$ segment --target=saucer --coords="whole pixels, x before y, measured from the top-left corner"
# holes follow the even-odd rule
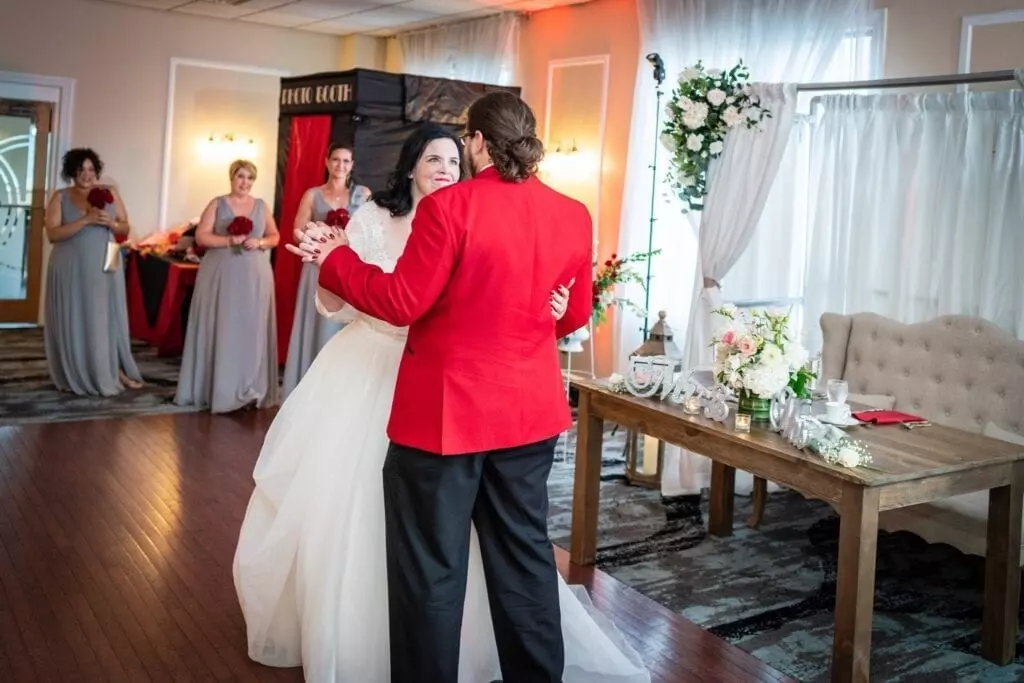
[[[814,416],[822,422],[840,427],[849,427],[861,425],[862,422],[851,416],[843,418],[839,420],[832,420],[824,413]]]

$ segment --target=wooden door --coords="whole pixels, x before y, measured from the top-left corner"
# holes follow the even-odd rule
[[[48,164],[51,136],[53,103],[0,98],[0,323],[36,323],[39,317],[44,239],[44,212],[47,193]]]

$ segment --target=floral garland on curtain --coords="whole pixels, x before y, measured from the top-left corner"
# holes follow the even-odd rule
[[[662,141],[672,154],[667,181],[684,203],[687,210],[703,210],[703,200],[707,193],[707,173],[710,162],[721,154],[724,148],[724,140],[729,130],[740,125],[755,129],[763,119],[771,118],[771,112],[761,105],[758,96],[753,94],[748,83],[749,71],[741,61],[729,70],[713,68],[707,70],[699,60],[694,66],[688,67],[681,72],[666,109],[668,119],[662,132]]]

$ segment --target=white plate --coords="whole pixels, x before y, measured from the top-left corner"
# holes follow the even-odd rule
[[[863,423],[852,416],[838,420],[832,420],[824,413],[815,416],[822,422],[841,427],[849,427],[861,425]]]

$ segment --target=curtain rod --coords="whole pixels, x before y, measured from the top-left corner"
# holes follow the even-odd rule
[[[828,83],[806,83],[797,85],[797,91],[831,91],[865,89],[937,86],[1012,81],[1016,79],[1014,70],[1000,70],[984,72],[901,78],[883,79],[867,81],[838,82]]]

